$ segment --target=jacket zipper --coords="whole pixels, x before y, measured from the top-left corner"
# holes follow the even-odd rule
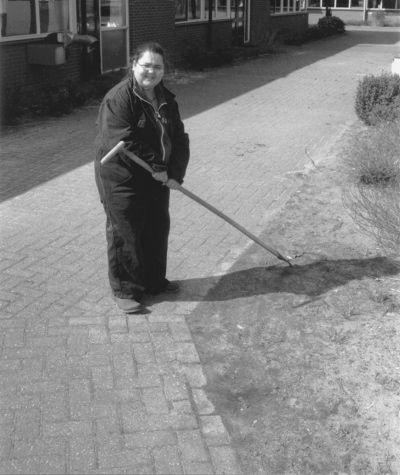
[[[133,89],[133,91],[140,99],[141,100],[147,103],[151,106],[154,111],[160,125],[161,129],[161,135],[160,139],[162,151],[162,162],[166,163],[166,152],[165,147],[163,141],[165,130],[161,120],[163,118],[162,117],[159,111],[161,107],[167,104],[166,102],[161,103],[157,110],[153,105],[153,104],[146,99],[141,96]]]

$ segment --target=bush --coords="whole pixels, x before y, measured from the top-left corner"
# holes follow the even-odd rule
[[[304,32],[295,34],[283,34],[285,37],[284,43],[288,44],[294,44],[298,45],[310,41],[316,40],[337,34],[345,33],[345,24],[340,18],[332,16],[325,16],[319,20],[317,25],[312,25],[307,28]]]
[[[223,50],[205,51],[196,46],[197,45],[192,45],[187,47],[184,55],[184,59],[189,68],[196,70],[203,70],[206,68],[218,67],[232,63],[234,58],[232,51],[228,50]]]
[[[356,93],[355,110],[359,118],[367,125],[375,125],[382,121],[387,122],[392,122],[400,118],[400,76],[387,73],[384,73],[378,76],[368,75],[359,81]]]
[[[327,36],[335,34],[342,33],[345,31],[345,25],[343,21],[339,18],[335,16],[327,16],[320,18],[317,25],[320,30]]]
[[[44,116],[57,116],[69,113],[75,108],[83,105],[92,100],[97,100],[103,97],[106,92],[114,85],[121,80],[125,72],[119,71],[86,82],[78,83],[69,81],[60,85],[56,85],[49,83],[44,83],[39,86],[32,86],[23,88],[17,88],[5,91],[2,101],[3,105],[2,112],[1,123],[7,125],[12,125],[18,123],[21,118],[28,118]]]
[[[398,139],[400,132],[400,121],[387,124],[382,123],[360,133],[355,133],[351,138],[343,160],[343,171],[346,178],[343,196],[345,206],[361,229],[374,236],[378,244],[388,253],[400,254],[400,143]]]
[[[388,124],[381,124],[375,127],[360,131],[356,131],[351,137],[349,144],[344,152],[343,163],[345,175],[350,178],[351,182],[356,184],[367,185],[385,186],[389,185],[400,184],[400,142],[398,138],[400,131],[400,121]]]

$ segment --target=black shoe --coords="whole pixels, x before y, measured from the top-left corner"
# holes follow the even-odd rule
[[[119,309],[128,314],[136,313],[142,311],[144,308],[142,304],[138,301],[134,299],[128,298],[122,298],[114,297],[114,299]]]
[[[180,291],[180,287],[178,283],[173,281],[170,281],[166,280],[164,285],[162,287],[152,288],[147,289],[147,292],[152,295],[157,295],[163,293],[177,293]]]
[[[178,293],[180,290],[180,286],[177,282],[173,281],[167,281],[166,285],[163,291],[163,292],[168,293]]]

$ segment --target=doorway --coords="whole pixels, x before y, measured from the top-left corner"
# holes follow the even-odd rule
[[[232,24],[233,34],[233,41],[234,45],[240,46],[250,42],[250,4],[251,0],[232,0],[231,11]]]
[[[89,77],[104,73],[117,69],[128,67],[129,59],[129,47],[128,38],[129,34],[128,17],[128,5],[127,0],[82,0],[80,3],[80,34],[90,35],[96,37],[99,41],[97,47],[87,54],[84,62],[85,64],[86,76]]]
[[[128,40],[129,33],[128,18],[128,0],[98,0],[100,5],[100,56],[101,72],[104,73],[116,69],[128,67],[129,61],[129,55],[128,51],[129,47]]]

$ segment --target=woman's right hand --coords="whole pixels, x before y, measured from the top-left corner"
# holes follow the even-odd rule
[[[154,172],[152,175],[152,177],[156,180],[161,182],[165,184],[168,180],[168,176],[166,171],[161,171],[163,172]]]

